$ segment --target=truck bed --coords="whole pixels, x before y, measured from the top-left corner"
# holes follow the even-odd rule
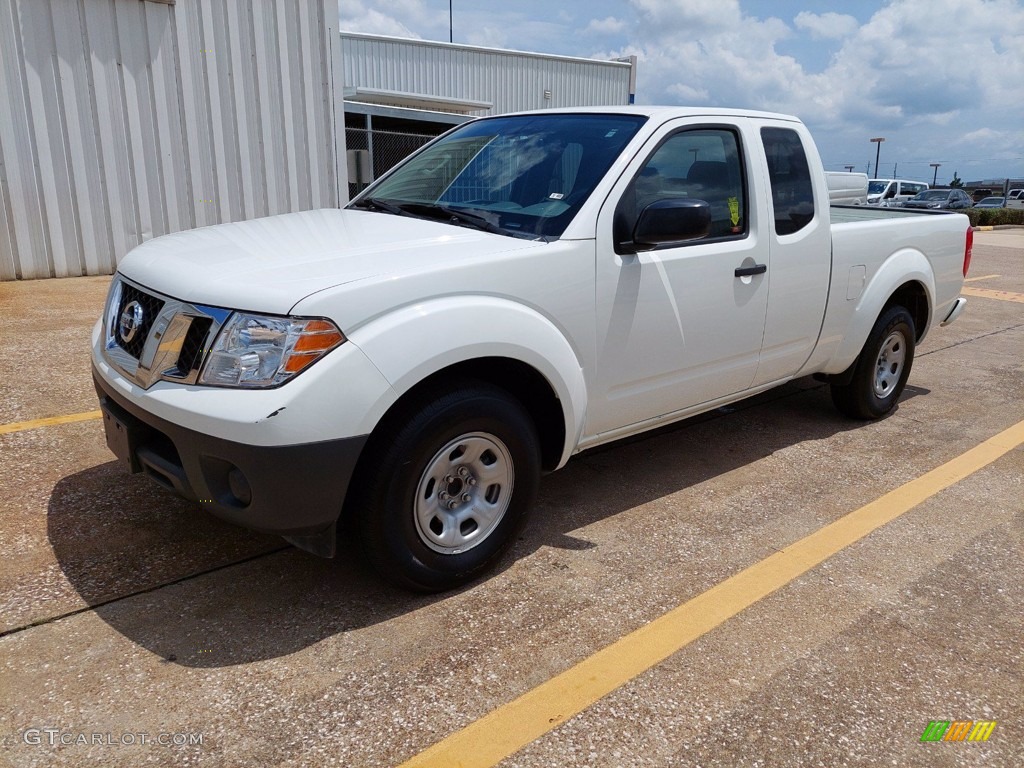
[[[856,206],[832,205],[829,210],[832,224],[865,221],[902,218],[924,215],[928,216],[941,215],[947,215],[958,212],[954,211],[899,208],[892,208],[869,206]]]
[[[876,276],[897,266],[907,280],[914,280],[925,286],[930,296],[931,312],[926,325],[918,328],[920,342],[931,326],[944,320],[953,307],[963,283],[966,237],[970,224],[967,216],[957,211],[936,211],[864,206],[830,206],[830,217],[832,240],[832,287],[822,333],[823,341],[845,333],[855,319],[858,305],[873,293]],[[886,298],[875,296],[868,299],[866,306],[874,307]],[[848,363],[855,351],[847,350],[840,356]],[[891,292],[891,285],[886,283],[884,293]]]

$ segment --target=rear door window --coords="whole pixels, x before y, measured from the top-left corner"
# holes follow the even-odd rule
[[[815,213],[814,194],[806,154],[798,134],[791,129],[767,127],[761,129],[761,135],[767,159],[773,202],[776,234],[781,236],[795,233],[807,226],[813,220]]]

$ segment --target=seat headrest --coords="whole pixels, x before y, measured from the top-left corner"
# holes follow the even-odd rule
[[[718,186],[726,184],[728,180],[727,166],[725,162],[719,161],[694,161],[687,172],[687,182],[693,184],[699,184],[713,186]]]

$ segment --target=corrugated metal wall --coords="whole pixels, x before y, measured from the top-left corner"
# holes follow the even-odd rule
[[[174,3],[139,0],[0,0],[0,279],[111,273],[125,252],[150,237],[192,227],[337,204],[348,188],[339,185],[337,158],[345,156],[341,92],[341,69],[335,0],[180,0]]]
[[[492,109],[473,112],[478,115],[547,108],[604,105],[624,105],[629,103],[631,67],[627,63],[495,50],[455,44],[400,39],[348,32],[342,32],[345,88],[361,87],[493,103]]]

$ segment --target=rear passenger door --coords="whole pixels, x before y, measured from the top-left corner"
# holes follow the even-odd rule
[[[817,343],[823,319],[831,276],[831,236],[826,183],[814,145],[803,126],[795,123],[790,127],[777,123],[761,124],[759,132],[764,152],[765,171],[771,198],[769,226],[765,227],[770,251],[769,296],[763,346],[754,386],[764,385],[793,376],[807,361]]]
[[[604,433],[668,414],[747,389],[756,373],[768,299],[768,243],[758,234],[757,215],[749,206],[764,193],[753,191],[749,148],[738,126],[700,123],[675,120],[656,133],[620,178],[599,215],[597,237],[597,377],[586,429],[588,435]],[[642,211],[654,201],[677,200],[704,201],[710,210],[710,230],[689,240],[640,249],[625,247]]]

